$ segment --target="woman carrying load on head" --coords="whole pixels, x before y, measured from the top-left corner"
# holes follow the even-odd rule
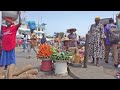
[[[18,13],[19,15],[19,22],[16,26],[14,23],[12,19],[10,18],[5,18],[6,22],[6,26],[2,26],[2,30],[1,28],[2,34],[2,53],[0,62],[0,66],[5,66],[5,68],[6,70],[8,65],[9,66],[11,64],[16,64],[15,52],[16,42],[16,35],[17,31],[21,24],[21,21],[20,12]]]

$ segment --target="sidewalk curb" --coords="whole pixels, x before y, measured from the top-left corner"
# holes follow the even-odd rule
[[[77,76],[72,72],[71,71],[68,65],[68,72],[69,76],[70,76],[74,79],[82,79]]]

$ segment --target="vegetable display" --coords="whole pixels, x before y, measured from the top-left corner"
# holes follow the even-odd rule
[[[37,58],[50,58],[50,57],[52,53],[51,47],[46,43],[45,43],[43,44],[42,44],[38,47],[39,49],[37,56]]]
[[[67,52],[60,52],[52,53],[52,54],[50,58],[50,59],[55,61],[56,60],[70,60],[70,56],[72,56],[72,54],[73,53],[69,52],[65,51]]]
[[[52,53],[56,54],[57,52],[58,54],[58,50],[53,46],[51,46],[51,49]]]

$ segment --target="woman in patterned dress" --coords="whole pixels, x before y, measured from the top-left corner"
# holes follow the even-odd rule
[[[102,59],[103,61],[105,53],[104,40],[103,39],[105,38],[103,25],[101,24],[100,23],[100,17],[96,17],[95,20],[95,24],[92,24],[90,30],[89,46],[89,56],[92,57],[92,62],[93,64],[96,60],[96,66],[99,66],[99,60]]]

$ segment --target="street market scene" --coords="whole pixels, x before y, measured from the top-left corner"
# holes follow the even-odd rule
[[[0,11],[0,27],[1,25],[0,32],[0,79],[120,79],[120,12],[118,11],[61,11]]]

